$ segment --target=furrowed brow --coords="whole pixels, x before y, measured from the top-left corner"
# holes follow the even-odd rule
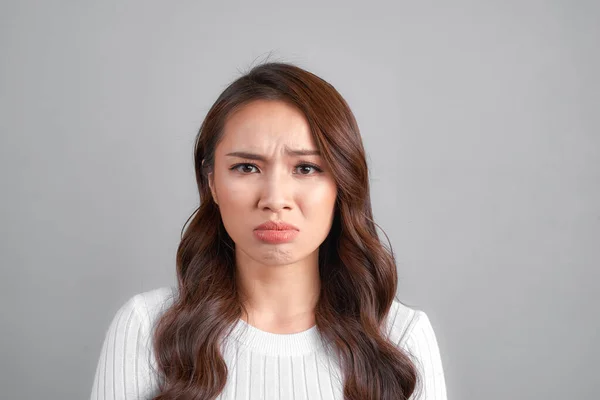
[[[287,154],[297,156],[302,156],[315,155],[320,156],[321,154],[319,150],[304,149],[296,150],[287,149],[286,152]]]
[[[264,156],[254,153],[242,151],[237,151],[235,152],[227,153],[226,156],[237,157],[266,162],[266,158]],[[321,154],[319,150],[302,149],[298,150],[291,150],[289,149],[285,151],[288,155],[297,156],[302,156],[315,155],[320,156]]]
[[[254,153],[237,151],[236,152],[232,152],[225,155],[227,156],[236,157],[249,159],[262,161],[266,161],[265,157],[262,156]]]

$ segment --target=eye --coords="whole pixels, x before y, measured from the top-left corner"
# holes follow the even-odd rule
[[[240,167],[245,167],[256,168],[257,170],[257,166],[253,164],[249,163],[241,163],[235,165],[230,168],[231,170],[235,170],[242,173],[246,174],[248,172],[247,170],[245,171],[241,170]]]
[[[312,169],[317,172],[314,173],[322,172],[322,170],[317,166],[312,164],[308,164],[304,163],[297,166],[297,168],[301,168],[300,169],[305,171],[308,169]],[[312,175],[309,173],[299,173],[302,175]]]
[[[243,174],[249,174],[253,172],[251,169],[254,168],[258,170],[258,168],[255,164],[249,163],[240,163],[231,167],[230,170],[234,170],[239,172]],[[318,173],[322,172],[322,169],[315,165],[306,163],[296,165],[296,169],[303,171],[298,174],[303,175],[311,175],[311,169]]]

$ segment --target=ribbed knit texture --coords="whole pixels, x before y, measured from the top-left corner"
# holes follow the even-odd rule
[[[322,341],[316,326],[302,332],[291,334],[276,334],[260,330],[240,319],[234,327],[230,338],[223,343],[221,349],[229,370],[226,388],[217,399],[225,400],[342,400],[342,379],[340,366]],[[137,399],[150,399],[157,394],[158,385],[154,352],[151,346],[152,327],[158,318],[171,304],[175,288],[164,287],[135,295],[122,305],[113,318],[105,336],[97,366],[90,400]],[[431,324],[425,312],[411,309],[394,300],[387,321],[387,333],[390,340],[400,347],[408,351],[422,376],[422,387],[418,387],[410,400],[446,400],[446,387],[438,344]]]

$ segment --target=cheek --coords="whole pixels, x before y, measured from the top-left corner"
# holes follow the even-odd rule
[[[249,195],[234,185],[228,183],[224,183],[218,187],[219,205],[219,210],[225,229],[235,243],[239,242],[247,228],[245,221],[247,220]]]
[[[309,191],[305,191],[302,195],[302,202],[305,214],[307,215],[319,215],[317,216],[329,215],[332,211],[336,198],[337,193],[335,185],[329,184],[325,185],[322,185]]]
[[[240,204],[247,203],[250,198],[250,191],[247,185],[245,185],[241,182],[233,180],[224,180],[219,183],[218,190],[218,194],[220,203],[223,207],[232,206],[236,206]]]
[[[231,180],[223,179],[217,183],[217,193],[219,201],[219,209],[225,228],[233,239],[237,239],[238,233],[244,231],[246,228],[244,221],[247,220],[248,209],[252,196],[247,187]]]

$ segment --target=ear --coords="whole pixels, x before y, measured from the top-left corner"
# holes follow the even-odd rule
[[[213,172],[209,172],[207,176],[208,176],[208,182],[211,193],[214,201],[217,205],[218,207],[218,201],[214,184],[214,174]]]
[[[218,202],[214,185],[214,171],[210,170],[209,170],[207,174],[207,178],[212,197],[214,201],[217,205],[218,207]],[[203,158],[201,165],[203,170],[205,169],[205,161]]]

